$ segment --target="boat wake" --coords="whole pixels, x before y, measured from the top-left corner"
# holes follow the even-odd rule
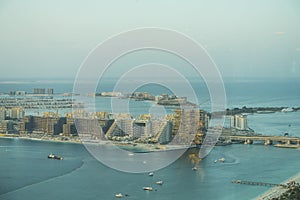
[[[10,191],[5,192],[1,194],[0,195],[0,199],[5,199],[4,196],[17,192],[21,190],[23,190],[31,187],[37,185],[44,183],[49,182],[60,177],[62,177],[73,173],[77,171],[81,168],[82,168],[85,162],[83,161],[85,160],[81,160],[81,162],[79,166],[75,168],[68,172],[47,178],[43,180],[31,183],[27,185],[16,188]]]

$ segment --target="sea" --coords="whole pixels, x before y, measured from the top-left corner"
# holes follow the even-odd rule
[[[192,149],[185,152],[181,157],[171,164],[159,170],[155,171],[153,176],[149,176],[148,173],[127,173],[110,168],[93,157],[82,144],[63,143],[31,140],[14,138],[0,138],[0,200],[36,199],[40,200],[65,199],[79,200],[86,199],[99,199],[103,200],[116,199],[115,194],[121,193],[124,195],[123,199],[150,199],[167,200],[198,199],[211,200],[254,199],[269,189],[269,187],[233,184],[231,180],[238,180],[259,181],[271,183],[280,183],[300,172],[300,149],[290,149],[278,148],[257,143],[250,145],[239,144],[224,146],[216,146],[197,166],[197,171],[191,170],[195,165],[191,159]],[[247,107],[300,107],[300,80],[293,78],[247,78],[239,80],[232,78],[224,79],[224,86],[226,94],[226,108]],[[291,136],[300,136],[300,112],[275,112],[277,113],[254,114],[248,115],[248,126],[257,132],[266,135],[282,135],[287,132]],[[11,91],[21,91],[32,92],[34,88],[53,88],[55,93],[73,92],[73,80],[23,80],[0,80],[0,94],[5,97]],[[175,108],[171,107],[164,108],[158,107],[150,101],[123,100],[127,102],[129,112],[134,116],[145,113],[172,113]],[[200,108],[209,111],[211,110],[210,94],[204,81],[192,79],[191,84],[196,94]],[[112,111],[112,103],[111,98],[95,97],[95,111]],[[167,88],[152,84],[140,87],[135,91],[144,91],[157,95],[162,93],[175,94]],[[114,87],[114,79],[110,79],[105,83],[98,85],[97,92],[112,91]],[[47,159],[49,152],[65,157],[63,161]],[[26,114],[41,114],[43,110],[38,111],[26,110]],[[143,191],[144,186],[153,187],[153,191]],[[188,94],[183,91],[179,96],[185,95],[189,98],[192,94]],[[154,183],[161,180],[165,183],[158,186]],[[58,110],[62,115],[70,110]],[[229,122],[226,118],[224,127],[229,127]],[[221,158],[225,158],[225,162],[214,162]],[[179,92],[182,85],[178,84]]]

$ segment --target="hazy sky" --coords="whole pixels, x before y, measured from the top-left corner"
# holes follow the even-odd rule
[[[69,0],[64,1],[58,0],[29,0],[25,1],[7,0],[0,0],[0,65],[1,69],[0,78],[39,77],[74,77],[82,61],[95,46],[109,37],[123,31],[139,27],[159,27],[173,29],[188,35],[196,40],[205,47],[217,65],[224,77],[232,76],[239,77],[262,77],[266,76],[277,77],[300,77],[300,0],[211,0],[207,1],[195,0],[178,1],[172,0],[87,0],[83,1]]]

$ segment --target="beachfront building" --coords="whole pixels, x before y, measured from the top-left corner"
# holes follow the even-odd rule
[[[6,111],[5,107],[0,107],[0,123],[1,121],[6,119]]]
[[[21,133],[33,133],[44,134],[57,135],[63,132],[63,126],[66,122],[66,118],[64,117],[54,117],[34,116],[26,116],[23,118],[23,122],[19,124],[19,128]]]
[[[233,128],[240,130],[248,130],[248,126],[247,117],[246,115],[238,114],[240,115],[236,115],[230,116],[230,127]]]
[[[23,119],[24,115],[25,117],[25,112],[24,108],[20,107],[14,107],[10,109],[8,109],[8,115],[10,119]]]

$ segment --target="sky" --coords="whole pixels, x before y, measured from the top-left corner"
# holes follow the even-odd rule
[[[0,0],[0,78],[12,79],[17,78],[74,78],[81,64],[93,48],[113,35],[136,28],[145,27],[157,27],[175,30],[187,35],[195,40],[203,46],[214,61],[223,77],[235,77],[239,78],[250,77],[300,77],[300,0],[294,0],[226,0],[188,0],[184,1],[166,0],[87,0],[83,1],[75,0],[29,0],[25,1],[9,0]]]

